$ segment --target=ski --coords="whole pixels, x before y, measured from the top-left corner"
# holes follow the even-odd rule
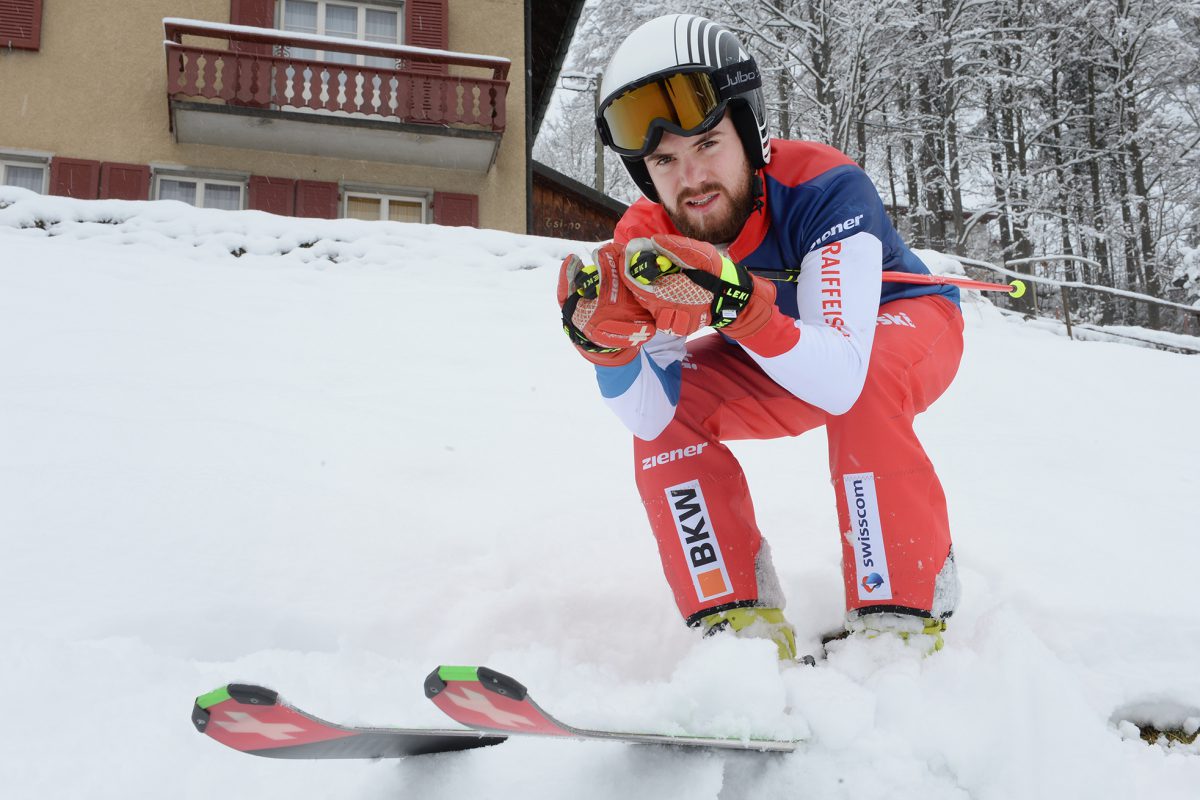
[[[505,740],[504,736],[488,735],[472,730],[377,728],[345,726],[327,722],[281,701],[277,692],[264,687],[245,684],[229,684],[197,698],[192,713],[192,722],[199,732],[235,750],[264,757],[302,759],[361,759],[390,758],[457,751],[497,744]]]
[[[439,666],[424,682],[425,695],[442,711],[467,729],[383,728],[348,726],[328,722],[284,702],[276,691],[252,684],[228,684],[195,699],[191,722],[200,733],[234,750],[264,757],[300,759],[365,759],[392,758],[458,751],[498,744],[511,735],[570,738],[642,745],[663,745],[689,748],[788,753],[800,746],[800,741],[750,738],[686,736],[588,729],[569,726],[550,715],[531,698],[526,687],[510,677],[484,667]]]
[[[445,713],[457,722],[477,730],[490,733],[557,737],[639,744],[666,745],[693,748],[787,753],[795,750],[802,743],[791,740],[719,737],[703,737],[609,731],[573,727],[558,720],[541,708],[529,695],[526,687],[510,677],[484,667],[441,666],[430,674],[425,681],[425,694]]]

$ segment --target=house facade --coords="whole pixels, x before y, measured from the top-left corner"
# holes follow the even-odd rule
[[[528,225],[525,0],[124,0],[120,3],[8,0],[0,9],[0,183],[79,198],[170,199],[221,209],[255,209],[294,216],[375,219],[477,226],[524,233]]]

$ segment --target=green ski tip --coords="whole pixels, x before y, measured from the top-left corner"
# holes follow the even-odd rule
[[[203,709],[206,709],[225,701],[231,699],[227,685],[200,696],[196,700],[196,705]]]
[[[446,682],[453,681],[478,681],[477,667],[469,666],[441,666],[438,670],[438,675],[441,680]]]

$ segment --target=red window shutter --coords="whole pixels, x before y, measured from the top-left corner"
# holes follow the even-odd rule
[[[231,0],[230,15],[230,22],[233,24],[264,28],[274,28],[275,22],[275,0]]]
[[[297,180],[259,176],[251,176],[249,183],[249,208],[280,215],[293,216],[295,211],[296,187]]]
[[[405,26],[404,37],[407,45],[444,50],[448,49],[448,0],[408,0],[405,4]],[[407,65],[408,70],[421,73],[442,75],[447,74],[446,64],[434,64],[414,62]]]
[[[149,195],[151,171],[148,165],[127,164],[106,162],[100,166],[100,187],[99,196],[104,199],[147,200]]]
[[[435,192],[433,199],[434,224],[450,226],[466,226],[479,227],[478,196],[473,194]]]
[[[53,157],[50,166],[50,194],[81,199],[97,199],[99,195],[100,173],[101,165],[99,161]]]
[[[295,206],[295,215],[301,217],[334,218],[338,216],[337,211],[339,191],[337,183],[329,182],[307,181],[300,180],[296,183]]]
[[[272,29],[275,25],[275,0],[231,0],[230,9],[230,20],[231,24]],[[272,50],[271,44],[245,44],[233,43],[232,49],[237,52],[242,52],[264,54],[270,54]]]
[[[39,50],[43,5],[43,0],[3,0],[0,4],[0,48]]]

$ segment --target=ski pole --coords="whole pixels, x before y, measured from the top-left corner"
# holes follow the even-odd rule
[[[951,276],[924,274],[916,274],[891,271],[884,271],[881,276],[884,282],[916,284],[924,284],[941,285],[946,284],[986,291],[996,291],[1005,292],[1016,298],[1023,296],[1027,287],[1023,281],[1016,279],[1007,284],[993,283]]]
[[[1007,292],[1012,298],[1020,298],[1025,294],[1027,286],[1023,281],[1016,279],[1006,284],[985,282],[960,277],[928,274],[918,274],[890,271],[883,271],[882,282],[933,285],[952,285],[985,291]],[[752,273],[771,280],[795,282],[799,274],[799,270],[767,270],[751,269]]]

